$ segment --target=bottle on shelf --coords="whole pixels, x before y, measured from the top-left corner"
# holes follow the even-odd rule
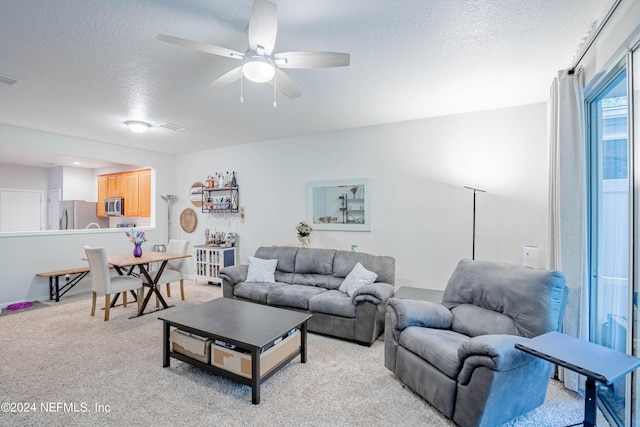
[[[234,170],[232,173],[231,183],[231,187],[237,187],[237,180],[236,173]]]

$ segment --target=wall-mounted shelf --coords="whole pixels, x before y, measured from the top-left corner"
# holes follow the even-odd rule
[[[239,186],[234,187],[222,187],[216,188],[202,187],[202,213],[235,213],[239,212]]]

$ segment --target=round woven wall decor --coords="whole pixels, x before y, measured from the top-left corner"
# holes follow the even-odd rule
[[[180,223],[183,230],[188,233],[192,233],[196,229],[197,223],[197,216],[194,210],[190,208],[186,208],[188,209],[184,209],[180,216]]]

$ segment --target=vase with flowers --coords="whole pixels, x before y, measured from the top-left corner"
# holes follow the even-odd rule
[[[126,231],[126,235],[133,244],[134,242],[134,249],[133,253],[134,257],[142,257],[142,244],[147,240],[144,231],[137,231],[131,228],[131,231]]]
[[[305,222],[301,221],[296,227],[297,237],[300,243],[299,244],[300,247],[305,248],[309,247],[310,243],[310,235],[313,230],[313,228]]]

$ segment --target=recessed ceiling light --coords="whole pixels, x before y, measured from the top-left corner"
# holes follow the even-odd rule
[[[132,132],[142,134],[140,133],[145,133],[151,126],[150,124],[145,122],[139,121],[126,121],[124,122]]]
[[[74,161],[73,164],[75,165],[79,165],[82,164],[78,161]]]

